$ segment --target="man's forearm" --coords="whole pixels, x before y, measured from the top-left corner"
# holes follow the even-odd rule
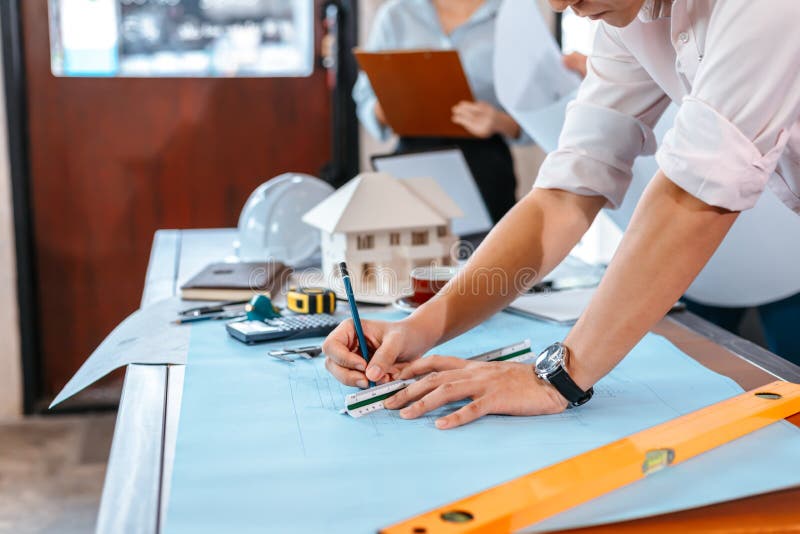
[[[593,299],[564,342],[573,356],[568,366],[570,373],[579,385],[586,388],[608,373],[663,316],[684,292],[713,254],[739,214],[707,205],[679,188],[659,170],[640,201],[620,246]]]
[[[409,319],[420,326],[419,330],[429,335],[429,344],[435,344],[451,338],[473,327],[509,304],[522,291],[530,287],[558,265],[583,235],[605,202],[603,197],[582,196],[559,190],[535,189],[517,204],[498,224],[475,252],[460,274],[444,288],[440,294],[418,310]]]

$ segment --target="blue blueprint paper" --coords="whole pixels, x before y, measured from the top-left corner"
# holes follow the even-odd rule
[[[564,459],[742,392],[734,382],[703,367],[658,336],[648,335],[620,365],[597,385],[594,399],[584,407],[557,415],[531,418],[491,416],[456,430],[438,431],[432,424],[438,413],[416,421],[404,421],[388,410],[356,419],[340,414],[345,394],[354,390],[340,385],[327,374],[321,358],[289,364],[265,356],[272,345],[247,346],[226,337],[223,325],[209,323],[194,325],[185,381],[169,507],[165,529],[169,533],[193,532],[368,533],[402,519]],[[800,430],[783,422],[777,424],[547,521],[537,527],[555,528],[600,523],[668,512],[800,484],[800,470],[785,467],[800,465]],[[435,352],[466,357],[531,337],[535,351],[564,336],[568,328],[501,313],[472,331],[437,348]]]

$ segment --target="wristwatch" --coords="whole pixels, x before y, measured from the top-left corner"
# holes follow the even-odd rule
[[[576,407],[584,404],[590,400],[593,394],[593,388],[583,391],[569,375],[565,367],[566,361],[569,356],[569,349],[561,343],[557,342],[543,350],[536,359],[534,370],[537,376],[551,384],[569,403],[569,407]]]

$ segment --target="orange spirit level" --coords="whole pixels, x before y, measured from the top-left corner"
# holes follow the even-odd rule
[[[681,462],[768,425],[800,412],[800,385],[777,381],[751,391],[677,418],[601,447],[510,481],[381,530],[381,534],[479,534],[510,533],[569,509],[640,479],[656,471]]]

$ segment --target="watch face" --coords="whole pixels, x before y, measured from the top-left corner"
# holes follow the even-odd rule
[[[546,348],[537,358],[535,366],[536,373],[541,376],[547,376],[553,373],[562,366],[564,358],[562,345],[559,342]]]

